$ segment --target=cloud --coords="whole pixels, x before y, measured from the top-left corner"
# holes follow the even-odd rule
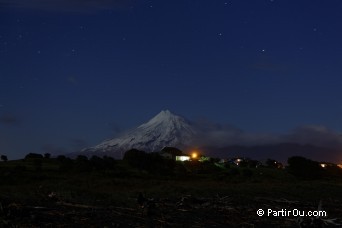
[[[212,124],[206,123],[203,128],[196,128],[200,130],[197,138],[194,142],[197,147],[207,150],[209,156],[222,157],[226,157],[243,156],[258,159],[263,159],[272,158],[286,163],[288,158],[292,156],[303,156],[317,161],[340,162],[342,146],[342,138],[341,134],[324,126],[316,125],[304,125],[296,128],[290,132],[285,134],[275,134],[253,133],[245,132],[239,129],[230,127],[229,125]]]
[[[210,146],[223,147],[233,145],[258,145],[263,144],[276,143],[280,141],[279,136],[271,134],[251,133],[246,132],[232,125],[228,124],[221,124],[215,123],[205,119],[203,119],[192,123],[195,127],[198,134],[195,140],[196,143],[201,146]]]
[[[19,124],[20,122],[18,118],[12,114],[2,114],[4,115],[0,116],[0,124],[2,124],[12,126]]]
[[[118,8],[125,8],[130,7],[135,0],[0,0],[0,7],[11,7],[26,8],[43,10],[54,11],[63,11],[80,12],[84,12],[104,10]]]
[[[300,126],[288,133],[283,134],[267,133],[254,133],[246,132],[232,125],[224,125],[211,122],[207,120],[201,120],[193,123],[198,133],[196,138],[195,143],[201,146],[208,146],[223,147],[235,145],[251,146],[284,143],[297,143],[303,145],[308,144],[321,147],[332,148],[342,148],[342,135],[335,131],[324,126],[316,125],[306,125]]]
[[[313,145],[325,147],[334,148],[342,147],[342,137],[340,133],[336,132],[335,131],[324,126],[318,125],[306,125],[295,128],[290,134],[283,136],[283,140],[289,142],[293,142],[303,144],[311,144]]]

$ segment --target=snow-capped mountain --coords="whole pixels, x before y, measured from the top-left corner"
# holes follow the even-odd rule
[[[83,154],[91,154],[102,155],[104,154],[119,158],[122,158],[123,153],[128,150],[133,148],[143,150],[147,152],[159,151],[166,146],[177,147],[183,147],[189,145],[196,135],[196,131],[187,120],[170,112],[168,109],[164,111],[162,111],[146,123],[141,125],[135,129],[117,138],[107,140],[93,147],[81,150]]]

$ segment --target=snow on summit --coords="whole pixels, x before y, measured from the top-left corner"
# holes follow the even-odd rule
[[[147,122],[141,125],[135,129],[125,134],[120,137],[104,141],[96,146],[82,150],[82,153],[99,155],[104,154],[119,158],[122,158],[123,153],[128,150],[133,148],[143,150],[147,152],[159,151],[166,146],[181,147],[189,145],[195,136],[196,132],[186,119],[172,113],[168,110],[163,110],[158,114]]]

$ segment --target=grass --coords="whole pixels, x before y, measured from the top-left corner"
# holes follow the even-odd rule
[[[28,201],[39,202],[45,199],[50,192],[54,192],[61,198],[66,201],[90,204],[132,204],[136,195],[141,191],[150,197],[161,198],[174,198],[184,195],[192,195],[202,197],[217,195],[228,195],[247,200],[257,196],[293,199],[302,199],[314,201],[330,197],[341,200],[342,198],[339,193],[342,186],[341,180],[326,180],[304,181],[298,180],[284,170],[264,168],[253,169],[241,168],[237,171],[227,170],[212,173],[163,176],[153,175],[131,168],[123,162],[118,162],[116,170],[106,171],[76,171],[60,172],[58,162],[54,159],[43,159],[41,170],[37,171],[33,160],[24,160],[0,162],[0,173],[2,181],[0,188],[0,196],[12,198],[21,201]]]
[[[305,208],[315,209],[322,199],[332,216],[337,216],[340,212],[335,205],[341,205],[342,199],[340,192],[342,185],[341,179],[324,179],[308,181],[300,180],[291,175],[284,169],[259,168],[255,169],[243,168],[232,168],[224,170],[213,170],[209,172],[178,173],[170,175],[151,174],[131,167],[123,161],[117,161],[114,169],[106,170],[89,169],[85,171],[74,169],[60,171],[60,162],[54,159],[43,159],[41,165],[37,167],[37,163],[32,160],[24,160],[0,162],[0,203],[4,201],[31,206],[45,206],[49,208],[57,208],[48,194],[55,192],[58,201],[75,204],[103,207],[118,207],[127,208],[133,212],[132,217],[126,216],[122,223],[125,224],[133,218],[142,217],[137,207],[136,197],[141,191],[146,197],[173,203],[162,207],[163,211],[170,211],[169,223],[181,221],[191,225],[190,221],[183,220],[185,216],[183,212],[177,210],[177,203],[182,197],[190,195],[199,199],[206,199],[214,205],[211,209],[202,208],[186,212],[196,217],[197,222],[202,221],[203,216],[209,216],[207,227],[217,219],[223,224],[245,223],[247,217],[255,224],[262,222],[259,228],[271,222],[281,226],[283,221],[264,218],[261,222],[255,214],[255,209],[265,207],[263,199],[283,199],[302,202]],[[20,219],[3,217],[3,221],[10,221],[14,224],[31,224],[30,219],[25,215],[21,215]],[[88,212],[75,208],[71,209],[75,212],[72,222],[80,222],[82,216],[88,217]],[[53,220],[55,225],[62,219],[68,218],[68,209],[59,208],[59,215]],[[121,221],[122,215],[116,218],[111,217],[111,210],[101,212],[108,221]],[[213,201],[228,196],[230,201],[224,204]],[[45,217],[49,222],[50,216],[42,211],[36,214]],[[270,205],[276,208],[279,207],[278,203],[265,202]],[[225,212],[225,205],[235,210]],[[235,213],[227,220],[228,213]],[[2,217],[0,211],[0,227]],[[121,213],[125,214],[125,211],[119,211]],[[98,222],[96,218],[92,222]],[[233,220],[240,217],[240,220]],[[249,209],[248,214],[245,209]],[[284,205],[288,207],[292,205]]]

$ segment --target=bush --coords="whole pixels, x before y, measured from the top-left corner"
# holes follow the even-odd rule
[[[6,155],[1,155],[0,160],[1,160],[5,162],[9,160],[8,159]]]
[[[282,163],[279,162],[275,160],[271,159],[267,159],[266,163],[266,167],[271,168],[283,168],[283,167]]]
[[[103,165],[105,168],[106,169],[111,170],[115,169],[116,161],[114,158],[106,156],[104,156],[103,159]]]
[[[253,171],[250,169],[243,169],[242,171],[242,175],[245,177],[249,178],[253,176]]]
[[[51,154],[49,153],[45,153],[44,156],[44,158],[48,159],[51,158]]]
[[[147,156],[146,152],[135,149],[131,149],[131,150],[126,151],[124,155],[123,160],[128,162],[131,166],[139,169],[143,169],[145,166]]]
[[[229,171],[229,174],[233,176],[237,176],[241,174],[240,173],[239,169],[234,167],[235,168],[231,168]]]
[[[165,147],[160,151],[162,152],[171,154],[174,159],[176,156],[180,156],[183,155],[183,152],[177,148],[173,147]]]
[[[131,149],[125,153],[123,160],[125,161],[131,166],[140,170],[144,170],[150,172],[148,173],[166,175],[172,174],[173,170],[175,166],[175,160],[165,159],[158,152],[148,153],[135,149]]]
[[[33,162],[33,163],[35,170],[39,172],[40,171],[42,171],[42,159],[36,158],[38,159],[34,159]]]
[[[318,162],[299,156],[293,156],[288,159],[288,172],[295,176],[299,178],[306,179],[318,179],[322,177],[323,171]]]
[[[60,162],[62,162],[66,160],[67,159],[66,156],[62,155],[58,155],[60,156],[57,156],[57,160]]]
[[[41,154],[34,153],[30,153],[26,155],[25,158],[26,159],[42,159],[43,157],[43,155]]]
[[[74,165],[73,159],[72,161],[70,158],[66,158],[65,156],[61,155],[62,156],[58,156],[57,159],[58,160],[60,164],[59,165],[59,171],[63,172],[67,172],[73,169]]]
[[[92,166],[90,161],[89,161],[87,156],[82,155],[78,155],[75,161],[75,166],[73,167],[75,167],[77,171],[86,172],[90,171],[92,170]]]

